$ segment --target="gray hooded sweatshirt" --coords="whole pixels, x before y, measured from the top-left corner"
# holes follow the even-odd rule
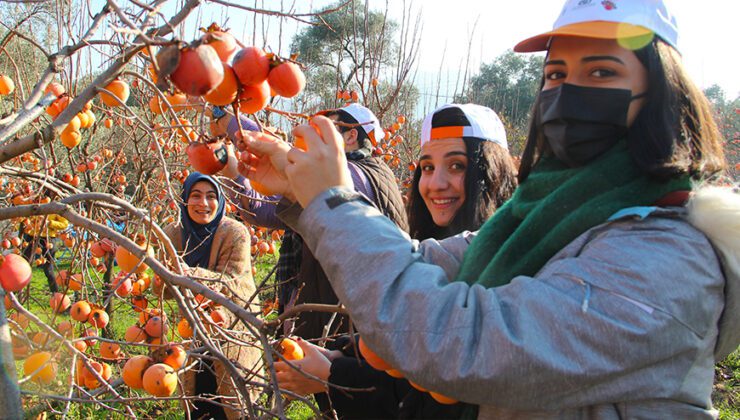
[[[717,418],[710,399],[715,361],[738,346],[737,272],[726,280],[721,261],[738,257],[739,247],[718,254],[705,234],[688,222],[685,208],[627,208],[603,224],[588,230],[555,255],[534,277],[518,276],[505,286],[490,288],[449,281],[455,278],[465,250],[475,234],[466,233],[441,241],[413,242],[360,195],[347,189],[332,188],[319,195],[302,213],[297,205],[283,209],[280,217],[300,234],[325,270],[340,301],[344,303],[367,345],[411,380],[428,389],[459,400],[480,405],[479,418],[515,419],[594,419]],[[739,215],[740,205],[731,210]]]

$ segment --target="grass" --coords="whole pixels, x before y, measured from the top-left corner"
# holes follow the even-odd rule
[[[67,320],[77,324],[68,314],[54,315],[50,312],[48,300],[51,295],[44,272],[38,268],[33,268],[32,277],[27,300],[23,303],[27,309],[49,325],[55,325]],[[142,401],[135,404],[135,412],[140,418],[173,419],[184,419],[184,412],[177,401]],[[129,418],[124,413],[125,408],[120,404],[111,403],[110,407],[117,411],[102,409],[99,404],[83,403],[72,403],[68,412],[68,418],[103,419],[120,419]],[[114,299],[113,309],[110,313],[111,319],[109,333],[110,338],[122,340],[126,329],[137,322],[138,315],[131,308],[127,301],[122,299]],[[43,412],[53,417],[64,410],[65,403],[30,395],[23,395],[23,407],[27,418],[32,418]],[[69,369],[60,368],[53,383],[42,388],[30,381],[23,384],[20,389],[50,395],[65,395],[68,389]],[[259,258],[256,264],[257,270],[254,281],[259,282],[267,276],[277,261],[277,256],[268,255]],[[313,417],[311,409],[300,402],[296,401],[288,404],[286,414],[292,419],[307,419]],[[164,306],[170,320],[180,319],[175,303],[167,301]],[[269,280],[261,296],[262,300],[273,299],[275,292]],[[84,298],[94,302],[102,302],[103,296],[74,296],[70,290],[69,294],[72,301]],[[95,287],[85,288],[91,290],[101,290],[100,276],[90,271],[90,277]],[[146,349],[139,346],[130,346],[124,350],[128,355],[145,353]],[[125,386],[121,386],[117,390],[123,397],[137,397],[135,393]],[[16,363],[16,371],[20,378],[23,374],[23,361],[19,359]],[[69,261],[57,261],[57,270],[69,269]],[[120,376],[121,362],[118,367],[113,365],[114,377]],[[31,339],[38,328],[31,326],[27,334]],[[76,325],[75,333],[80,334],[82,328]],[[71,363],[69,358],[62,363]],[[114,277],[118,270],[117,266],[114,270]],[[52,353],[60,349],[51,348]]]
[[[740,419],[740,349],[715,366],[715,383],[712,399],[714,407],[719,411],[721,420]],[[25,307],[48,323],[51,319],[48,302],[50,294],[45,276],[42,270],[34,268],[30,289],[30,297]],[[173,419],[184,419],[184,412],[177,401],[143,401],[136,404],[135,411],[140,418]],[[126,328],[136,322],[137,316],[122,299],[117,299],[111,314],[111,338],[122,339]],[[108,410],[103,410],[98,404],[82,403],[75,403],[70,405],[69,418],[102,419],[119,419],[128,418],[123,414]],[[26,395],[23,399],[23,405],[27,418],[35,417],[43,411],[52,416],[64,409],[64,403]],[[35,383],[27,382],[21,388],[30,391],[40,391],[48,394],[63,395],[68,388],[64,384],[68,383],[69,377],[65,369],[59,369],[59,374],[54,383],[41,391]],[[313,411],[300,401],[293,401],[286,407],[286,414],[289,419],[303,420],[315,417]],[[269,255],[258,259],[255,281],[259,283],[269,274],[278,257]],[[266,284],[261,295],[262,301],[274,298],[275,290],[271,279]],[[169,319],[178,319],[177,310],[173,305],[167,309]],[[51,325],[55,325],[64,320],[72,320],[68,315],[57,315]],[[124,396],[135,396],[126,386],[117,389]],[[124,350],[129,354],[145,352],[140,348],[131,347]],[[16,366],[18,374],[22,375],[22,361],[17,361]],[[123,411],[121,404],[109,404],[112,408]],[[67,268],[68,263],[61,262],[58,269]],[[114,378],[119,370],[114,367]],[[96,300],[95,296],[87,298]]]
[[[740,419],[740,349],[736,351],[715,367],[715,383],[712,398],[713,404],[720,414],[719,417],[722,420],[735,420]]]

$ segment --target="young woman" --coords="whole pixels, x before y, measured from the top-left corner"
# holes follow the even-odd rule
[[[300,233],[321,264],[368,346],[415,383],[447,396],[478,405],[481,418],[715,418],[710,396],[715,362],[740,344],[740,312],[737,307],[740,270],[737,222],[715,228],[701,221],[738,220],[740,201],[730,188],[710,192],[720,204],[703,209],[708,193],[693,183],[708,180],[725,169],[721,140],[705,97],[685,75],[677,49],[676,23],[662,1],[599,2],[568,0],[552,31],[519,43],[517,51],[547,50],[541,90],[533,113],[531,130],[519,174],[520,184],[512,198],[487,221],[469,245],[460,237],[416,247],[349,189],[334,125],[319,116],[293,131],[304,138],[309,150],[289,149],[272,143],[250,142],[248,148],[272,162],[284,154],[287,161],[284,171],[302,210],[293,205],[280,215]]]
[[[508,151],[504,127],[495,113],[488,108],[473,104],[441,106],[424,119],[419,158],[409,195],[408,214],[413,238],[419,240],[432,238],[438,240],[466,231],[476,231],[512,194],[516,185],[516,169]],[[349,392],[332,387],[327,390],[322,382],[310,379],[281,361],[275,365],[282,388],[303,395],[314,393],[321,407],[332,407],[341,418],[452,418],[461,412],[462,405],[443,405],[436,402],[426,393],[419,392],[402,379],[396,379],[381,371],[375,370],[363,361],[358,364],[355,342],[345,335],[324,349],[304,341],[299,342],[307,356],[295,363],[304,371],[340,387],[365,389],[375,387],[376,391]],[[452,137],[448,134],[457,129],[461,137]]]
[[[217,182],[209,176],[193,171],[183,184],[180,224],[171,224],[164,229],[177,251],[182,253],[188,274],[194,277],[218,280],[222,283],[213,283],[215,288],[238,303],[243,304],[254,294],[256,289],[251,272],[250,236],[244,224],[225,216],[225,199]],[[229,374],[219,361],[211,362],[204,359],[198,368],[187,371],[183,376],[183,386],[187,395],[220,395],[233,396],[237,394],[232,385]],[[222,346],[225,356],[247,368],[260,365],[261,353],[256,349],[225,342]],[[191,418],[240,418],[239,411],[203,400],[194,402],[191,412]],[[232,319],[227,319],[225,324],[230,326]],[[228,317],[230,313],[222,311]]]

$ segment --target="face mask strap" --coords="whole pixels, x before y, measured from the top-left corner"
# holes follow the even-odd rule
[[[634,101],[634,100],[642,98],[647,96],[648,92],[649,91],[644,91],[646,92],[643,92],[631,97],[630,100],[630,101]]]

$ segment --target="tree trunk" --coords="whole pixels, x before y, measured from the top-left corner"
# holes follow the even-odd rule
[[[4,367],[0,373],[0,412],[4,418],[15,419],[22,419],[23,417],[20,397],[20,393],[17,382],[17,377],[12,349],[12,344],[10,334],[10,329],[5,314],[4,299],[5,293],[0,287],[0,366]]]

